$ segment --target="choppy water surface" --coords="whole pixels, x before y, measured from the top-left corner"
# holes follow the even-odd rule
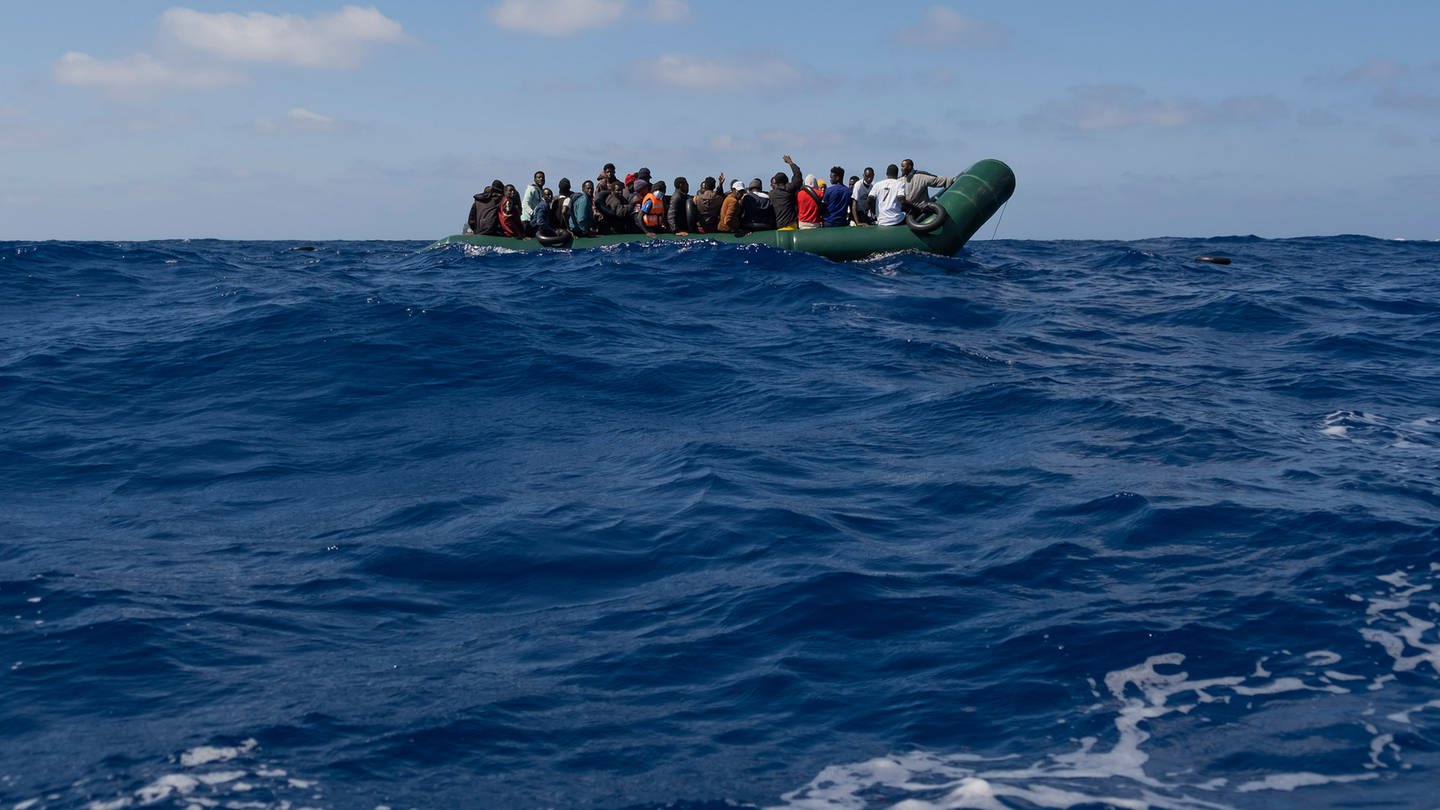
[[[714,808],[816,809],[1417,807],[1434,804],[1440,760],[1440,245],[1338,237],[1100,242],[977,241],[953,260],[905,254],[847,265],[758,247],[651,245],[547,255],[423,248],[423,243],[147,243],[0,243],[0,808]],[[1197,254],[1230,255],[1229,267],[1192,262]]]

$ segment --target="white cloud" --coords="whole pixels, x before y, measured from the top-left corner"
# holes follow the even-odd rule
[[[298,128],[311,131],[325,131],[333,129],[335,125],[334,119],[297,106],[288,111],[287,116],[288,120]]]
[[[806,83],[808,76],[798,68],[778,58],[765,56],[750,59],[706,58],[677,54],[663,54],[658,59],[633,62],[621,68],[623,73],[633,84],[655,87],[667,87],[685,90],[751,92],[757,87],[776,87],[791,90]]]
[[[491,19],[502,28],[558,37],[568,36],[583,30],[607,26],[619,20],[626,10],[625,0],[552,0],[543,3],[530,0],[503,0],[498,5],[491,8],[489,14]]]
[[[99,89],[117,98],[131,98],[168,90],[208,89],[237,84],[245,81],[243,76],[224,69],[175,64],[163,61],[145,53],[137,54],[122,60],[104,61],[83,53],[69,51],[56,64],[53,70],[55,79],[62,84]]]
[[[338,68],[354,67],[363,60],[367,46],[408,41],[400,24],[386,17],[376,9],[347,6],[337,12],[308,19],[297,15],[277,15],[262,13],[206,13],[184,8],[170,8],[159,18],[162,40],[221,60],[237,62],[285,64],[303,67]]]
[[[894,40],[902,44],[926,47],[967,46],[985,46],[1003,44],[1008,38],[1008,34],[1002,29],[991,24],[962,15],[950,8],[942,6],[932,6],[917,25],[902,28],[895,32]]]

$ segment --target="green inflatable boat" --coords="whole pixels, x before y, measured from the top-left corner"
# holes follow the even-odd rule
[[[835,260],[855,260],[886,253],[913,250],[953,256],[1012,195],[1016,179],[1011,169],[1000,160],[986,159],[971,167],[919,214],[912,214],[903,225],[753,232],[740,236],[728,233],[679,235],[622,234],[591,237],[572,237],[566,232],[540,240],[478,235],[453,235],[432,244],[432,248],[455,244],[496,247],[515,250],[592,248],[644,240],[708,239],[724,244],[759,244],[820,255]]]

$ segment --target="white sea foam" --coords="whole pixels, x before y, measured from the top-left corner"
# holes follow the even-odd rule
[[[1336,669],[1344,657],[1332,650],[1315,650],[1298,657],[1285,650],[1259,659],[1248,676],[1193,678],[1180,668],[1186,657],[1178,653],[1153,656],[1142,663],[1104,675],[1104,695],[1090,682],[1105,710],[1112,713],[1113,732],[1105,743],[1093,737],[1076,740],[1074,750],[1045,754],[1026,761],[988,759],[969,753],[913,752],[825,768],[807,785],[782,797],[778,810],[865,810],[883,807],[893,810],[997,810],[1021,803],[1051,809],[1094,803],[1123,808],[1163,807],[1178,810],[1216,810],[1234,807],[1246,795],[1274,792],[1293,793],[1378,779],[1386,772],[1402,772],[1413,768],[1395,734],[1423,712],[1440,711],[1440,698],[1376,718],[1374,693],[1397,681],[1396,673],[1431,670],[1440,675],[1440,639],[1436,632],[1440,611],[1432,600],[1421,605],[1416,596],[1430,591],[1440,579],[1440,565],[1431,565],[1420,583],[1415,572],[1398,572],[1378,578],[1387,588],[1372,596],[1353,599],[1367,606],[1361,635],[1390,659],[1390,673],[1373,679]],[[1205,717],[1209,705],[1266,714],[1253,724],[1260,729],[1274,723],[1282,734],[1318,722],[1329,725],[1348,716],[1370,735],[1369,745],[1355,752],[1353,770],[1333,774],[1302,770],[1183,781],[1195,764],[1155,767],[1149,747],[1153,735],[1169,732],[1179,745],[1156,746],[1185,761],[1187,750],[1204,750],[1203,735],[1235,722]],[[1288,711],[1297,701],[1305,701],[1298,716]],[[1319,709],[1307,701],[1335,701]]]
[[[499,255],[523,252],[521,250],[497,246],[483,245],[461,244],[464,255],[468,258],[473,258],[488,255]]]
[[[93,801],[86,805],[87,810],[122,810],[154,806],[181,807],[190,810],[221,808],[228,810],[317,810],[310,802],[320,802],[323,798],[316,782],[292,777],[287,770],[262,760],[258,742],[247,738],[238,745],[200,746],[183,752],[172,760],[179,763],[182,770],[160,774],[131,794]],[[46,805],[38,798],[15,806],[12,810],[38,810]],[[261,800],[253,797],[262,788],[271,798]],[[55,800],[60,797],[49,797],[44,801]]]
[[[258,744],[254,739],[247,739],[238,747],[218,747],[202,746],[182,753],[179,758],[182,766],[190,767],[232,760],[241,755],[253,751]]]
[[[1410,451],[1426,451],[1440,447],[1440,417],[1425,417],[1410,419],[1398,419],[1383,415],[1351,410],[1337,410],[1327,414],[1321,419],[1320,431],[1322,435],[1351,441],[1378,449],[1383,448]]]

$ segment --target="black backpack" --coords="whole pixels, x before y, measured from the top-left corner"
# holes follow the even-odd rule
[[[819,221],[823,223],[827,219],[828,211],[823,194],[816,194],[814,190],[808,187],[803,187],[802,190],[810,196],[816,203]]]
[[[574,192],[569,195],[556,197],[550,208],[550,216],[553,227],[558,230],[568,229],[571,211],[573,206]]]

